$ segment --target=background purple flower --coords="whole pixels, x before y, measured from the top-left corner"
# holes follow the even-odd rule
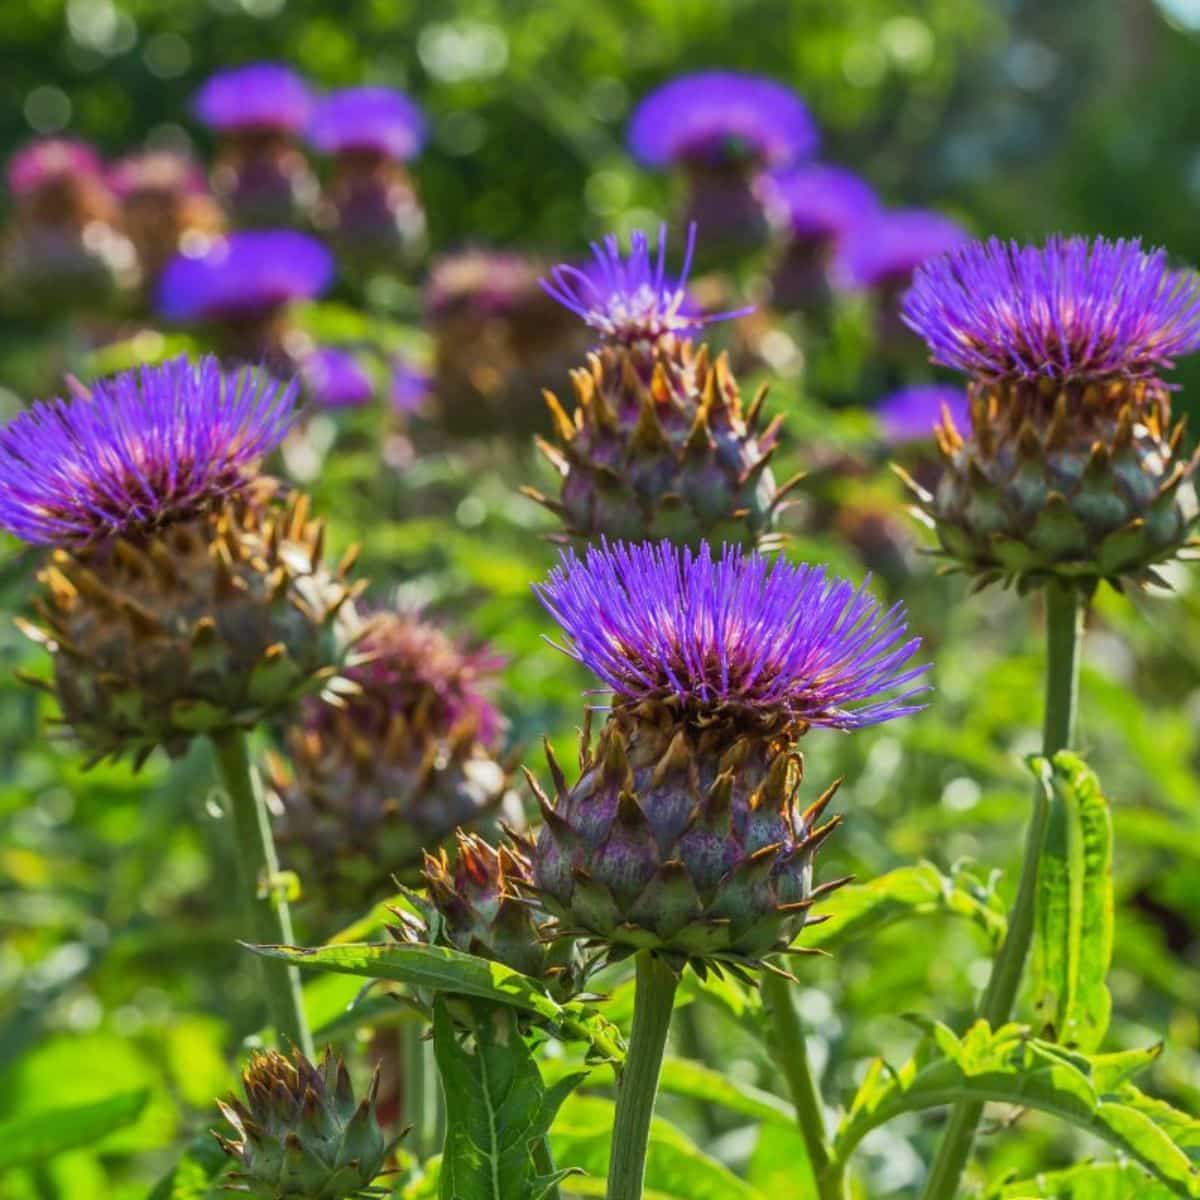
[[[392,365],[392,373],[390,393],[391,404],[396,412],[408,414],[420,411],[433,394],[433,378],[429,372],[401,359],[394,359]]]
[[[874,190],[858,175],[841,167],[817,163],[793,166],[766,176],[761,185],[765,200],[776,221],[794,237],[801,239],[830,239],[840,237],[877,216],[880,205]]]
[[[934,361],[984,378],[1077,378],[1150,375],[1200,346],[1200,276],[1169,269],[1164,250],[1144,252],[1139,241],[1054,237],[1041,248],[998,241],[974,242],[928,263],[918,271],[902,308],[905,323],[928,342]]]
[[[312,298],[324,291],[334,277],[334,259],[322,243],[311,236],[288,230],[236,232],[208,243],[199,254],[178,254],[166,265],[157,290],[157,306],[162,317],[179,322],[219,320],[262,313],[295,300]]]
[[[362,151],[375,153],[399,161],[409,160],[419,153],[425,138],[425,120],[419,107],[405,93],[385,87],[356,87],[332,93],[318,103],[309,126],[308,138],[316,148],[328,154]]]
[[[79,140],[64,138],[43,138],[31,142],[12,156],[7,166],[7,180],[10,191],[16,196],[28,195],[56,177],[71,176],[103,176],[103,167],[100,157],[90,145]]]
[[[635,109],[627,135],[632,153],[646,165],[660,167],[690,160],[717,165],[727,162],[749,160],[764,165],[783,165],[813,154],[819,141],[816,126],[803,101],[793,90],[767,77],[724,71],[709,71],[679,76],[648,94]]]
[[[692,716],[735,714],[766,726],[778,720],[847,729],[885,721],[915,710],[909,701],[925,689],[918,681],[928,667],[910,665],[920,640],[906,637],[905,612],[899,604],[885,612],[864,589],[827,575],[824,569],[774,560],[727,545],[715,561],[707,544],[697,552],[667,542],[590,546],[583,562],[569,550],[536,593],[571,639],[564,651],[588,668],[623,700],[679,702]]]
[[[970,428],[970,409],[966,392],[961,386],[934,383],[909,386],[891,393],[878,402],[875,411],[885,440],[892,445],[933,440],[935,427],[942,422],[943,408],[948,410],[955,425],[961,432]]]
[[[261,62],[220,72],[207,79],[193,100],[193,110],[198,119],[213,130],[225,133],[268,131],[293,134],[302,132],[310,121],[313,99],[307,84],[294,70],[283,64]]]
[[[833,267],[834,279],[844,288],[859,290],[905,282],[914,270],[931,257],[941,254],[968,240],[968,235],[957,223],[938,213],[919,209],[883,211],[873,220],[859,225],[840,243]]]
[[[135,193],[146,191],[166,192],[191,195],[207,195],[209,190],[206,177],[199,164],[186,155],[171,151],[148,151],[126,156],[114,163],[108,171],[108,183],[119,197],[126,198]]]
[[[373,398],[375,390],[371,376],[354,353],[335,347],[322,347],[306,356],[301,366],[301,373],[306,392],[317,406],[325,408],[350,408],[365,405]]]
[[[41,544],[78,544],[113,535],[127,535],[189,515],[242,488],[253,476],[254,464],[280,442],[292,418],[296,391],[255,370],[225,373],[214,358],[207,357],[194,365],[182,357],[157,366],[147,366],[94,383],[87,395],[38,403],[0,430],[0,526],[26,541]]]

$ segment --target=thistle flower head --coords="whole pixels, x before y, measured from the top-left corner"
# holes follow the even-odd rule
[[[124,199],[138,194],[151,193],[164,193],[184,195],[207,195],[209,189],[204,173],[196,162],[185,154],[162,150],[134,154],[121,158],[108,171],[108,181],[116,195]]]
[[[365,86],[340,90],[329,95],[317,104],[308,129],[308,138],[318,150],[328,154],[369,153],[400,161],[412,159],[419,153],[425,138],[425,119],[419,107],[405,93],[387,87]]]
[[[818,163],[796,165],[773,173],[762,182],[767,202],[793,237],[803,239],[840,237],[878,216],[879,202],[872,188],[861,177],[844,168]]]
[[[623,258],[616,235],[609,235],[600,243],[592,243],[593,261],[583,269],[559,263],[540,284],[549,296],[578,316],[610,343],[629,344],[655,341],[666,335],[700,329],[713,322],[745,314],[750,308],[709,315],[697,313],[689,298],[685,287],[695,248],[696,225],[689,226],[683,265],[677,277],[669,277],[666,271],[666,224],[659,229],[657,252],[652,254],[647,236],[639,230],[631,234],[629,254]]]
[[[425,294],[426,309],[435,317],[462,310],[485,316],[505,314],[524,301],[537,278],[536,269],[529,259],[516,253],[479,247],[471,247],[439,258],[432,264]]]
[[[863,223],[840,243],[833,269],[834,276],[841,286],[855,291],[905,282],[916,268],[932,257],[942,254],[966,241],[967,235],[958,224],[938,213],[917,209],[909,209],[879,213],[874,220]]]
[[[394,410],[399,413],[413,413],[422,409],[433,393],[433,379],[430,372],[400,358],[393,360],[392,366],[391,385],[389,395]]]
[[[613,692],[617,706],[661,702],[701,725],[725,718],[756,727],[800,731],[812,724],[844,729],[879,723],[916,710],[911,701],[925,689],[920,680],[928,667],[911,665],[920,640],[907,636],[906,614],[899,604],[886,612],[865,589],[827,575],[823,568],[791,564],[727,546],[715,560],[706,542],[698,552],[663,542],[591,546],[582,562],[570,550],[536,593],[571,639],[564,651],[588,668]]]
[[[253,371],[225,374],[215,359],[209,357],[194,365],[182,357],[158,366],[144,367],[97,382],[86,396],[38,403],[0,430],[0,526],[30,543],[77,546],[115,535],[128,535],[192,516],[225,497],[243,492],[254,478],[254,464],[280,442],[292,416],[296,391]]]
[[[9,161],[7,169],[8,186],[14,196],[25,196],[58,179],[82,176],[100,177],[104,173],[101,161],[95,150],[83,141],[65,138],[41,138],[30,143],[15,153]]]
[[[288,66],[276,63],[260,62],[216,73],[207,80],[193,100],[193,110],[197,118],[209,128],[222,133],[275,132],[289,134],[300,133],[307,125],[313,108],[313,98],[304,80]]]
[[[360,407],[370,402],[375,390],[371,376],[354,353],[335,347],[324,347],[311,352],[301,364],[301,375],[306,391],[316,405],[323,408],[336,409]]]
[[[1200,348],[1200,276],[1169,269],[1163,250],[1144,251],[1139,241],[1053,237],[1042,248],[992,239],[963,246],[920,267],[903,305],[903,321],[928,342],[933,360],[980,378],[999,380],[1138,378],[1155,375],[1179,356]]]
[[[942,423],[944,413],[948,412],[955,427],[961,430],[970,429],[970,408],[966,391],[956,385],[935,383],[910,386],[888,394],[878,404],[875,409],[885,441],[894,446],[915,442],[934,440],[936,426]]]
[[[180,253],[167,264],[157,287],[157,306],[162,316],[173,321],[221,321],[265,313],[293,301],[314,298],[328,286],[334,273],[334,259],[322,243],[310,236],[289,230],[241,231],[205,243],[196,254]]]
[[[677,77],[650,93],[639,103],[630,123],[628,140],[634,156],[649,166],[660,167],[682,162],[716,166],[747,161],[763,165],[783,165],[805,157],[815,150],[818,139],[817,129],[805,104],[795,92],[774,80],[756,75],[722,71],[705,71]]]

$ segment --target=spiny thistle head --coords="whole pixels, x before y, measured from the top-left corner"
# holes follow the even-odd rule
[[[78,547],[115,537],[140,538],[167,524],[194,517],[252,491],[259,461],[278,445],[292,420],[297,389],[248,370],[228,375],[211,356],[194,364],[182,358],[97,381],[86,396],[38,403],[0,430],[0,526],[30,543]]]
[[[931,383],[914,385],[896,390],[881,399],[874,409],[884,440],[892,446],[899,447],[911,443],[925,442],[930,443],[934,440],[936,428],[948,418],[958,428],[969,429],[970,415],[967,392],[963,387],[951,384]]]
[[[186,155],[168,150],[155,150],[128,155],[116,161],[108,171],[108,180],[116,194],[123,199],[146,193],[163,193],[173,195],[208,195],[208,186],[204,174],[198,164]]]
[[[290,1058],[274,1050],[254,1053],[243,1073],[244,1101],[234,1096],[217,1104],[236,1137],[213,1133],[224,1152],[237,1162],[231,1177],[238,1190],[263,1200],[343,1200],[372,1193],[368,1189],[384,1168],[395,1142],[383,1134],[375,1108],[380,1076],[377,1069],[365,1096],[357,1101],[344,1062],[328,1049],[315,1066],[297,1050]]]
[[[747,967],[788,946],[821,888],[812,889],[812,855],[837,822],[818,822],[837,785],[804,812],[795,803],[804,768],[795,739],[813,724],[849,730],[913,712],[925,667],[911,665],[918,642],[906,636],[903,610],[884,612],[863,591],[814,569],[775,563],[727,547],[720,558],[664,544],[594,548],[583,562],[568,554],[539,594],[571,639],[566,649],[614,690],[612,710],[594,751],[585,733],[579,780],[571,787],[552,758],[553,802],[535,787],[545,820],[533,859],[536,892],[567,932],[580,934],[615,958],[639,948],[653,949],[678,965]]]
[[[262,132],[301,133],[307,125],[313,108],[313,98],[308,86],[296,72],[284,64],[261,62],[218,72],[206,81],[193,100],[193,110],[198,119],[210,128],[220,133]]]
[[[41,138],[30,143],[13,155],[8,164],[6,173],[9,190],[15,198],[26,197],[49,185],[86,178],[102,179],[104,171],[100,157],[92,146],[82,141],[66,138]]]
[[[539,448],[562,480],[561,498],[555,500],[531,488],[526,493],[562,518],[569,535],[585,540],[603,536],[634,539],[655,534],[694,544],[703,538],[755,541],[768,534],[786,489],[777,489],[768,466],[777,441],[779,420],[760,426],[764,389],[744,411],[739,390],[724,354],[713,362],[706,345],[697,349],[683,335],[721,317],[699,315],[688,303],[684,285],[696,234],[691,228],[682,276],[668,280],[664,264],[665,230],[661,232],[657,255],[652,257],[646,237],[635,233],[629,257],[622,259],[614,238],[595,248],[595,264],[588,272],[560,265],[545,290],[604,336],[602,343],[571,376],[578,407],[570,417],[554,395],[546,393],[558,445],[539,440]]]
[[[968,245],[920,268],[904,304],[904,320],[928,342],[933,360],[970,374],[970,428],[963,432],[952,418],[937,429],[945,467],[935,493],[915,488],[918,504],[935,527],[944,552],[979,582],[1014,581],[1023,589],[1057,577],[1090,592],[1103,579],[1115,585],[1159,581],[1153,565],[1170,559],[1188,544],[1198,515],[1192,479],[1196,462],[1181,453],[1183,426],[1171,426],[1169,391],[1158,375],[1178,356],[1200,348],[1200,280],[1169,268],[1162,251],[1144,252],[1138,243],[1054,237],[1041,248],[993,241]]]
[[[873,189],[858,175],[844,168],[822,163],[805,163],[775,171],[764,178],[762,186],[775,219],[792,239],[833,241],[876,217],[879,211],[879,201]]]
[[[333,92],[322,99],[317,105],[308,128],[308,138],[317,149],[327,154],[368,154],[399,161],[407,161],[417,156],[423,145],[426,133],[425,119],[418,105],[402,91],[380,86],[363,86]]]
[[[386,891],[392,874],[410,875],[419,866],[423,849],[439,846],[457,826],[488,827],[506,803],[511,807],[507,770],[492,757],[504,726],[491,695],[500,660],[488,650],[467,648],[434,623],[412,612],[382,611],[367,617],[355,642],[353,657],[344,673],[355,690],[335,705],[311,702],[287,734],[288,761],[273,759],[270,777],[284,809],[279,831],[283,858],[333,902]]]
[[[922,263],[965,242],[968,236],[958,224],[939,213],[918,209],[883,211],[872,220],[862,223],[840,242],[832,269],[835,280],[843,287],[853,290],[879,289],[892,290],[908,286],[914,272]]]

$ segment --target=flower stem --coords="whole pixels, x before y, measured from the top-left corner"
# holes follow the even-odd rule
[[[294,939],[288,902],[273,883],[280,869],[258,775],[248,758],[245,735],[237,730],[214,736],[213,743],[219,771],[229,800],[229,810],[242,891],[250,920],[251,936],[261,944],[294,944]],[[304,1012],[298,969],[278,960],[260,959],[269,1014],[278,1036],[312,1059],[314,1047]]]
[[[806,1148],[815,1183],[821,1200],[840,1200],[844,1190],[841,1171],[831,1171],[831,1159],[819,1090],[810,1066],[804,1032],[792,998],[789,981],[784,976],[765,970],[761,974],[762,993],[771,1013],[777,1063],[785,1075],[796,1112],[797,1120]]]
[[[1079,669],[1086,601],[1081,592],[1066,585],[1051,583],[1046,589],[1047,652],[1045,690],[1046,704],[1043,732],[1043,754],[1050,756],[1071,745],[1075,738],[1078,703]],[[1041,785],[1034,788],[1034,799],[1017,893],[1009,915],[1006,938],[1000,950],[978,1013],[994,1028],[1010,1020],[1027,958],[1034,928],[1038,877],[1049,808]],[[963,1101],[953,1109],[923,1193],[923,1200],[955,1200],[969,1157],[984,1105]]]
[[[624,1066],[617,1090],[616,1110],[607,1186],[607,1200],[641,1200],[649,1132],[677,984],[677,977],[666,963],[648,951],[639,951],[636,957],[636,989],[632,1033]]]

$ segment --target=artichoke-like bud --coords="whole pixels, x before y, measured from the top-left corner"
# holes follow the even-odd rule
[[[653,950],[679,965],[723,964],[739,971],[789,947],[814,900],[837,884],[813,887],[813,854],[838,822],[820,822],[836,784],[805,809],[796,802],[803,769],[796,739],[812,725],[852,728],[910,713],[924,668],[909,665],[918,642],[906,638],[902,609],[882,613],[869,595],[814,568],[775,562],[726,546],[720,559],[662,543],[590,549],[583,563],[568,553],[539,594],[571,639],[568,650],[614,691],[613,706],[594,750],[585,731],[578,780],[571,786],[552,757],[553,799],[536,789],[544,820],[533,858],[534,887],[566,933],[584,937],[615,959],[638,949]]]
[[[393,875],[411,876],[421,864],[423,849],[437,847],[459,826],[492,828],[502,813],[519,820],[506,768],[491,755],[502,730],[501,718],[486,694],[499,661],[487,652],[467,650],[436,625],[412,613],[380,612],[366,619],[344,674],[358,689],[335,706],[313,700],[286,736],[287,755],[271,758],[268,775],[283,807],[277,833],[282,859],[327,898],[361,903],[364,896],[386,895]]]
[[[217,1105],[237,1137],[213,1133],[221,1147],[238,1164],[230,1177],[237,1189],[262,1200],[347,1200],[351,1197],[386,1194],[370,1186],[383,1169],[396,1141],[386,1138],[375,1112],[380,1073],[377,1069],[365,1096],[357,1101],[345,1063],[328,1049],[315,1065],[297,1050],[289,1058],[274,1050],[254,1053],[243,1074],[245,1102],[235,1096]]]
[[[571,377],[577,406],[570,416],[552,393],[546,393],[558,444],[539,440],[539,447],[562,481],[557,499],[527,487],[526,493],[560,517],[568,535],[582,540],[660,537],[693,544],[703,539],[760,543],[771,529],[784,495],[796,481],[778,489],[769,465],[776,448],[781,417],[763,424],[764,387],[746,407],[724,353],[713,360],[707,345],[695,346],[683,333],[720,317],[702,317],[692,310],[683,286],[696,237],[691,227],[684,270],[676,282],[664,274],[665,228],[660,234],[658,258],[653,261],[645,235],[634,233],[629,258],[623,261],[615,237],[595,248],[595,262],[587,272],[560,265],[545,285],[548,292],[603,335],[603,343]]]
[[[533,845],[517,834],[498,847],[460,829],[456,831],[456,852],[453,862],[444,848],[425,855],[421,875],[428,899],[408,893],[424,920],[416,920],[402,910],[394,910],[401,923],[390,930],[398,940],[448,946],[503,965],[547,984],[552,993],[565,1000],[578,990],[579,975],[573,943],[567,939],[547,939],[548,915],[529,898],[532,876],[529,854]]]
[[[936,530],[942,551],[981,585],[995,581],[1014,582],[1023,590],[1055,578],[1090,592],[1104,579],[1116,586],[1162,581],[1153,567],[1175,557],[1190,543],[1198,518],[1193,478],[1197,459],[1183,451],[1183,422],[1172,422],[1169,390],[1156,373],[1174,357],[1200,346],[1200,282],[1167,268],[1163,252],[1144,253],[1138,243],[1053,239],[1043,248],[976,243],[923,267],[905,303],[905,318],[929,343],[934,360],[969,372],[970,419],[963,428],[948,411],[936,433],[944,470],[935,488],[913,487],[918,506]],[[996,310],[1010,314],[1001,326],[993,320]]]
[[[254,463],[283,437],[296,392],[249,372],[230,378],[211,358],[196,368],[182,360],[101,381],[87,396],[35,406],[0,432],[0,523],[26,540],[56,545],[41,575],[40,627],[26,627],[54,655],[53,687],[66,722],[95,759],[130,752],[140,761],[157,746],[181,753],[192,736],[245,728],[328,683],[337,671],[339,616],[357,591],[347,578],[349,560],[334,570],[323,564],[323,526],[310,519],[305,497],[281,498],[274,483],[254,474]]]

